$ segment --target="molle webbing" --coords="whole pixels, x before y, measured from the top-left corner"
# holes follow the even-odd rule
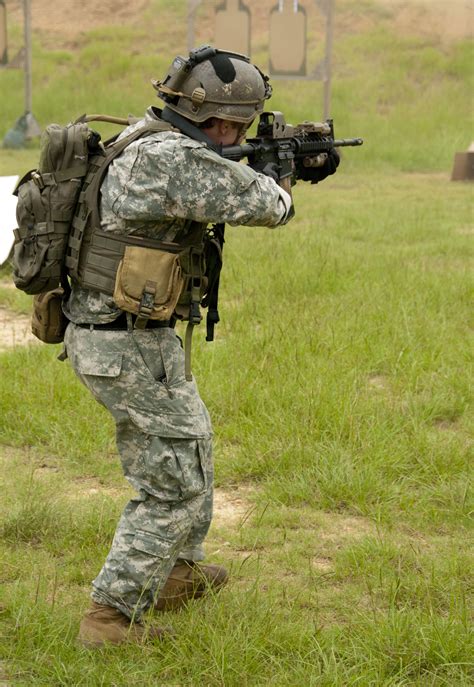
[[[80,278],[81,286],[94,290],[98,290],[111,296],[114,291],[116,274],[120,262],[124,256],[125,248],[130,245],[158,249],[173,253],[180,253],[182,248],[179,244],[132,236],[124,236],[102,231],[95,229],[88,238],[86,258],[82,266]]]
[[[97,155],[89,159],[89,168],[78,200],[76,212],[72,224],[65,263],[70,275],[85,287],[97,290],[103,290],[98,284],[84,283],[83,279],[86,272],[91,276],[88,266],[89,250],[93,241],[93,236],[96,232],[100,233],[100,216],[99,199],[100,187],[110,164],[132,142],[140,138],[156,132],[171,130],[173,128],[169,124],[160,120],[152,120],[120,139],[110,144],[105,150],[104,155]],[[115,259],[117,251],[112,248],[112,255],[105,255],[106,260]],[[107,267],[111,267],[111,263],[107,261]],[[91,269],[94,273],[97,264]],[[108,294],[111,289],[107,289]]]

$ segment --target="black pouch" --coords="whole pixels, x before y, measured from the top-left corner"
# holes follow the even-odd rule
[[[56,289],[36,295],[33,300],[33,307],[31,327],[33,334],[40,340],[45,343],[53,344],[60,343],[64,340],[64,335],[68,321],[62,310],[62,303],[64,291],[61,286]]]

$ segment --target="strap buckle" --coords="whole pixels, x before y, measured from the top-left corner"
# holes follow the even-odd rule
[[[135,328],[140,329],[144,329],[153,311],[155,300],[156,286],[156,282],[147,281],[142,294],[139,306],[137,317],[135,323]]]
[[[189,322],[194,325],[199,325],[202,320],[202,315],[200,309],[200,305],[199,301],[192,300],[190,304],[189,318]]]
[[[41,174],[37,171],[33,171],[31,174],[31,177],[34,182],[38,187],[42,191],[45,187]]]

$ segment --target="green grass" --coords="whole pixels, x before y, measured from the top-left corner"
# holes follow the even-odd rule
[[[169,619],[180,633],[175,645],[142,650],[126,649],[92,656],[74,646],[74,637],[89,585],[105,555],[120,509],[127,498],[113,447],[113,424],[75,379],[67,363],[56,361],[60,346],[35,346],[1,354],[0,441],[14,447],[3,458],[5,481],[2,503],[3,591],[8,633],[4,641],[7,672],[22,684],[157,684],[184,685],[469,685],[469,572],[472,565],[468,542],[472,495],[468,488],[472,425],[469,332],[472,286],[469,186],[449,183],[444,175],[365,175],[363,194],[358,176],[342,172],[324,186],[296,189],[297,218],[283,230],[229,229],[226,243],[221,315],[215,344],[206,344],[199,329],[195,334],[194,369],[215,424],[217,483],[229,500],[236,491],[247,503],[247,514],[229,523],[219,512],[209,540],[210,557],[232,567],[232,585],[217,598]]]
[[[8,498],[1,503],[4,514],[1,533],[8,556],[3,567],[2,599],[9,638],[3,653],[15,685],[125,685],[134,680],[142,684],[217,685],[348,685],[361,683],[371,685],[468,685],[470,646],[467,591],[470,571],[467,543],[460,537],[440,534],[430,537],[402,526],[391,530],[362,518],[320,512],[313,508],[280,506],[258,499],[252,512],[231,525],[221,520],[214,525],[209,543],[215,559],[223,559],[231,569],[233,583],[216,598],[190,606],[187,611],[162,618],[175,626],[179,638],[172,644],[139,649],[123,648],[90,654],[74,645],[78,617],[86,602],[84,590],[106,552],[108,542],[125,495],[93,493],[89,483],[67,479],[63,470],[54,469],[30,455],[10,451],[6,457],[13,474],[6,479]]]
[[[338,175],[318,186],[295,189],[296,219],[282,230],[228,228],[216,342],[208,345],[196,328],[192,364],[214,422],[218,506],[208,545],[209,558],[230,567],[231,583],[219,596],[162,619],[177,629],[177,641],[165,645],[89,652],[75,646],[78,622],[86,605],[89,585],[101,566],[121,510],[130,495],[119,470],[111,420],[76,379],[68,364],[56,361],[61,346],[31,346],[0,353],[0,468],[3,480],[0,507],[0,682],[16,685],[221,687],[469,686],[474,682],[469,610],[472,606],[470,530],[472,513],[472,357],[473,233],[471,185],[448,181],[453,154],[470,142],[471,45],[462,41],[440,46],[423,38],[390,35],[393,9],[367,0],[362,5],[370,20],[367,29],[341,35],[338,45],[333,100],[337,136],[366,136],[364,148],[346,152]],[[34,110],[41,121],[64,121],[83,111],[140,112],[149,102],[148,76],[162,72],[170,55],[146,53],[151,34],[132,26],[92,31],[81,38],[77,52],[47,52],[36,37],[37,74],[42,84]],[[308,84],[277,82],[273,104],[295,122],[320,109]],[[36,164],[37,150],[0,153],[0,174],[22,173]],[[29,311],[31,299],[8,288],[9,269],[0,271],[0,304],[20,313]],[[0,125],[6,129],[20,106],[16,95],[0,102]],[[167,36],[161,26],[152,40],[176,44],[179,26],[175,21]],[[16,94],[18,74],[0,71],[0,84]],[[103,87],[90,90],[80,69],[88,70]],[[340,12],[354,11],[354,2],[340,0]],[[183,9],[179,2],[167,8],[169,18]],[[145,50],[133,56],[138,36]]]
[[[32,297],[16,289],[15,288],[11,276],[11,271],[7,262],[0,270],[0,304],[5,307],[17,313],[30,314],[32,307]]]

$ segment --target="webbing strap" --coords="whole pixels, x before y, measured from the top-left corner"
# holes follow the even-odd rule
[[[131,122],[129,117],[128,119],[113,116],[98,114],[88,115],[84,114],[75,120],[75,124],[83,123],[87,123],[93,121],[100,121],[122,125],[128,126]]]
[[[192,340],[193,330],[195,325],[189,320],[186,330],[185,337],[185,377],[186,381],[192,381],[193,379],[191,368],[191,360]]]
[[[116,271],[117,267],[117,259],[113,257],[110,258],[103,255],[99,255],[92,253],[89,256],[88,264],[88,268],[93,269],[95,268],[99,271],[103,270],[107,272]]]
[[[153,239],[149,239],[137,236],[129,235],[124,235],[114,234],[110,232],[104,232],[97,229],[93,232],[92,239],[92,245],[112,250],[123,250],[123,245],[133,245],[161,249],[173,253],[177,253],[181,252],[183,248],[180,244],[172,242],[161,242]]]
[[[86,288],[110,295],[113,293],[113,283],[114,282],[110,283],[110,279],[97,272],[92,270],[86,269],[81,280],[81,284],[84,284]]]
[[[76,250],[79,250],[80,247],[82,242],[80,239],[75,237],[69,236],[69,248]]]
[[[212,150],[219,153],[219,147],[213,143],[213,142],[207,135],[204,130],[200,129],[176,112],[165,106],[161,114],[162,120],[168,122],[178,129],[183,133],[196,141],[204,143]]]
[[[37,180],[38,185],[41,184],[44,186],[52,186],[64,181],[79,177],[83,177],[87,171],[87,167],[86,163],[81,163],[68,168],[64,170],[60,170],[53,172],[41,173],[37,172],[38,182]]]
[[[62,168],[69,160],[73,159],[73,155],[75,146],[75,142],[74,137],[72,133],[72,127],[68,126],[66,129],[67,138],[65,152],[62,161],[63,163]]]

